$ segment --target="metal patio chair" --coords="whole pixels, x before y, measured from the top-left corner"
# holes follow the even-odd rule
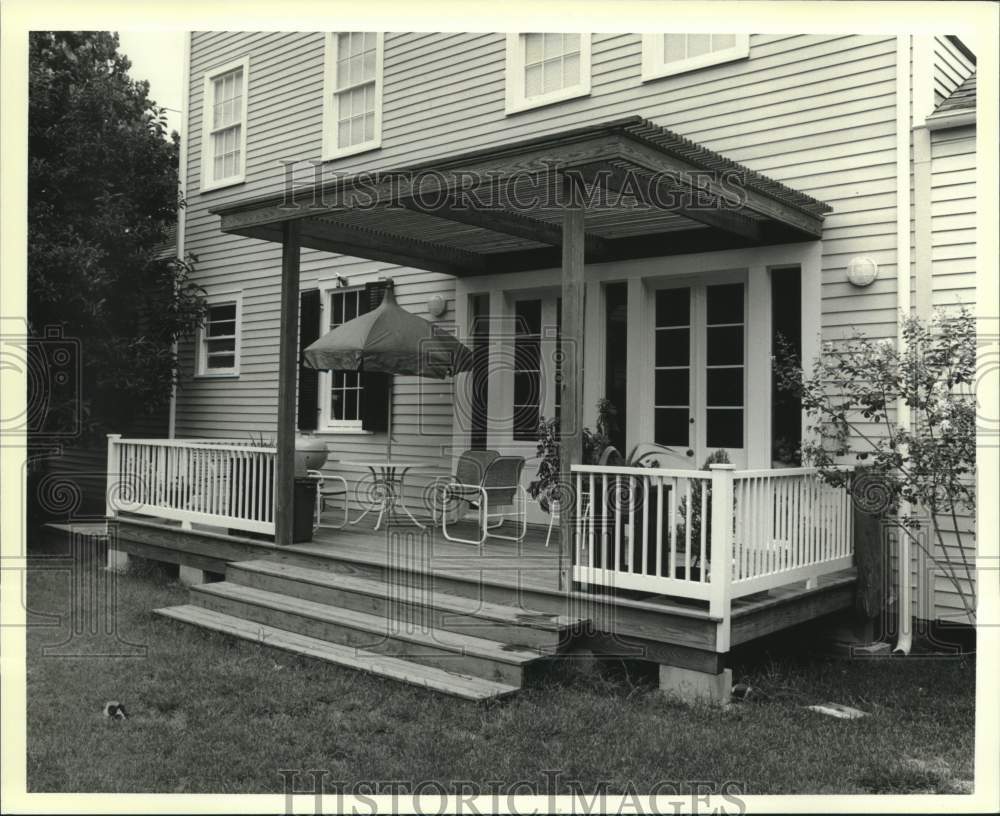
[[[466,451],[459,459],[454,480],[441,486],[440,493],[442,516],[442,531],[447,540],[480,545],[489,537],[520,541],[526,533],[526,494],[520,483],[524,462],[523,457],[501,456],[497,451]],[[464,512],[454,519],[449,518],[458,508],[472,509],[477,512],[478,539],[465,538],[449,532],[449,522],[452,526],[463,516]],[[491,531],[500,527],[511,514],[520,524],[520,531],[514,536]],[[509,508],[494,512],[490,508]]]
[[[346,479],[339,475],[326,475],[317,470],[307,470],[307,476],[317,481],[316,501],[313,526],[314,531],[322,528],[340,530],[344,529],[349,522],[349,489]],[[322,515],[326,508],[326,501],[343,495],[344,520],[340,525],[322,523]],[[327,482],[336,482],[334,486],[328,486]]]

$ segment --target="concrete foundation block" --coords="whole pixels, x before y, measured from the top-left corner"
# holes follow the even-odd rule
[[[124,551],[114,549],[109,547],[107,551],[107,569],[116,572],[125,572],[128,568],[130,557],[128,553]]]
[[[181,564],[179,565],[178,576],[180,582],[186,586],[191,586],[206,583],[208,579],[205,571],[197,568]]]
[[[730,701],[732,686],[732,669],[726,669],[716,675],[690,669],[666,665],[659,665],[659,689],[665,694],[688,703],[706,703],[724,705]]]

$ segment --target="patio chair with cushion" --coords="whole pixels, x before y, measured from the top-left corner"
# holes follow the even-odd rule
[[[460,457],[454,480],[441,487],[442,531],[447,539],[455,542],[482,545],[488,537],[517,541],[522,540],[526,532],[526,494],[521,484],[521,475],[524,465],[524,457],[498,455],[497,451],[468,451]],[[476,510],[478,538],[464,538],[449,531],[449,523],[453,526],[460,518],[451,519],[457,506]],[[493,531],[499,528],[511,517],[520,526],[514,536]]]
[[[488,449],[484,450],[467,450],[458,457],[454,476],[440,481],[436,486],[432,510],[434,524],[437,525],[439,508],[442,515],[442,525],[448,518],[453,525],[464,518],[470,509],[479,512],[482,501],[481,485],[487,468],[500,454],[497,450]],[[482,543],[480,542],[451,537],[446,533],[450,540],[460,541],[464,543]]]

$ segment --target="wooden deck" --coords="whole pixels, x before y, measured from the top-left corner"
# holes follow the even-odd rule
[[[446,541],[439,532],[402,524],[377,533],[367,526],[348,527],[344,530],[319,529],[312,542],[280,547],[269,541],[207,529],[182,530],[178,525],[122,516],[111,526],[109,547],[131,554],[223,574],[229,562],[266,559],[357,575],[387,577],[481,599],[590,620],[588,647],[696,668],[717,667],[725,661],[717,650],[719,620],[711,618],[706,605],[696,601],[624,591],[611,592],[560,583],[560,571],[568,574],[569,564],[561,557],[558,532],[554,530],[550,546],[545,548],[545,529],[530,528],[523,543],[491,540],[481,547]],[[851,569],[826,576],[811,590],[800,583],[732,601],[730,646],[851,607],[856,576]]]

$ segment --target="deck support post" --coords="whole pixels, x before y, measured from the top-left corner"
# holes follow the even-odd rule
[[[283,222],[278,384],[277,447],[274,494],[275,542],[280,546],[292,545],[293,539],[296,408],[298,316],[299,298],[300,224],[295,219]]]
[[[203,584],[208,582],[206,572],[201,569],[183,564],[180,564],[178,568],[178,579],[180,583],[186,586],[193,586]]]
[[[119,550],[109,547],[107,551],[107,570],[114,572],[123,572],[127,571],[130,560],[129,553],[123,550]]]
[[[688,668],[660,664],[659,669],[659,687],[661,692],[684,702],[723,705],[729,702],[732,691],[732,670],[727,668],[718,673],[707,673]]]
[[[560,482],[563,488],[560,500],[560,589],[568,589],[571,585],[573,555],[575,548],[576,505],[575,488],[571,466],[582,462],[584,311],[585,285],[585,252],[584,209],[574,186],[567,181],[566,189],[569,194],[562,216],[561,322],[560,413]]]

